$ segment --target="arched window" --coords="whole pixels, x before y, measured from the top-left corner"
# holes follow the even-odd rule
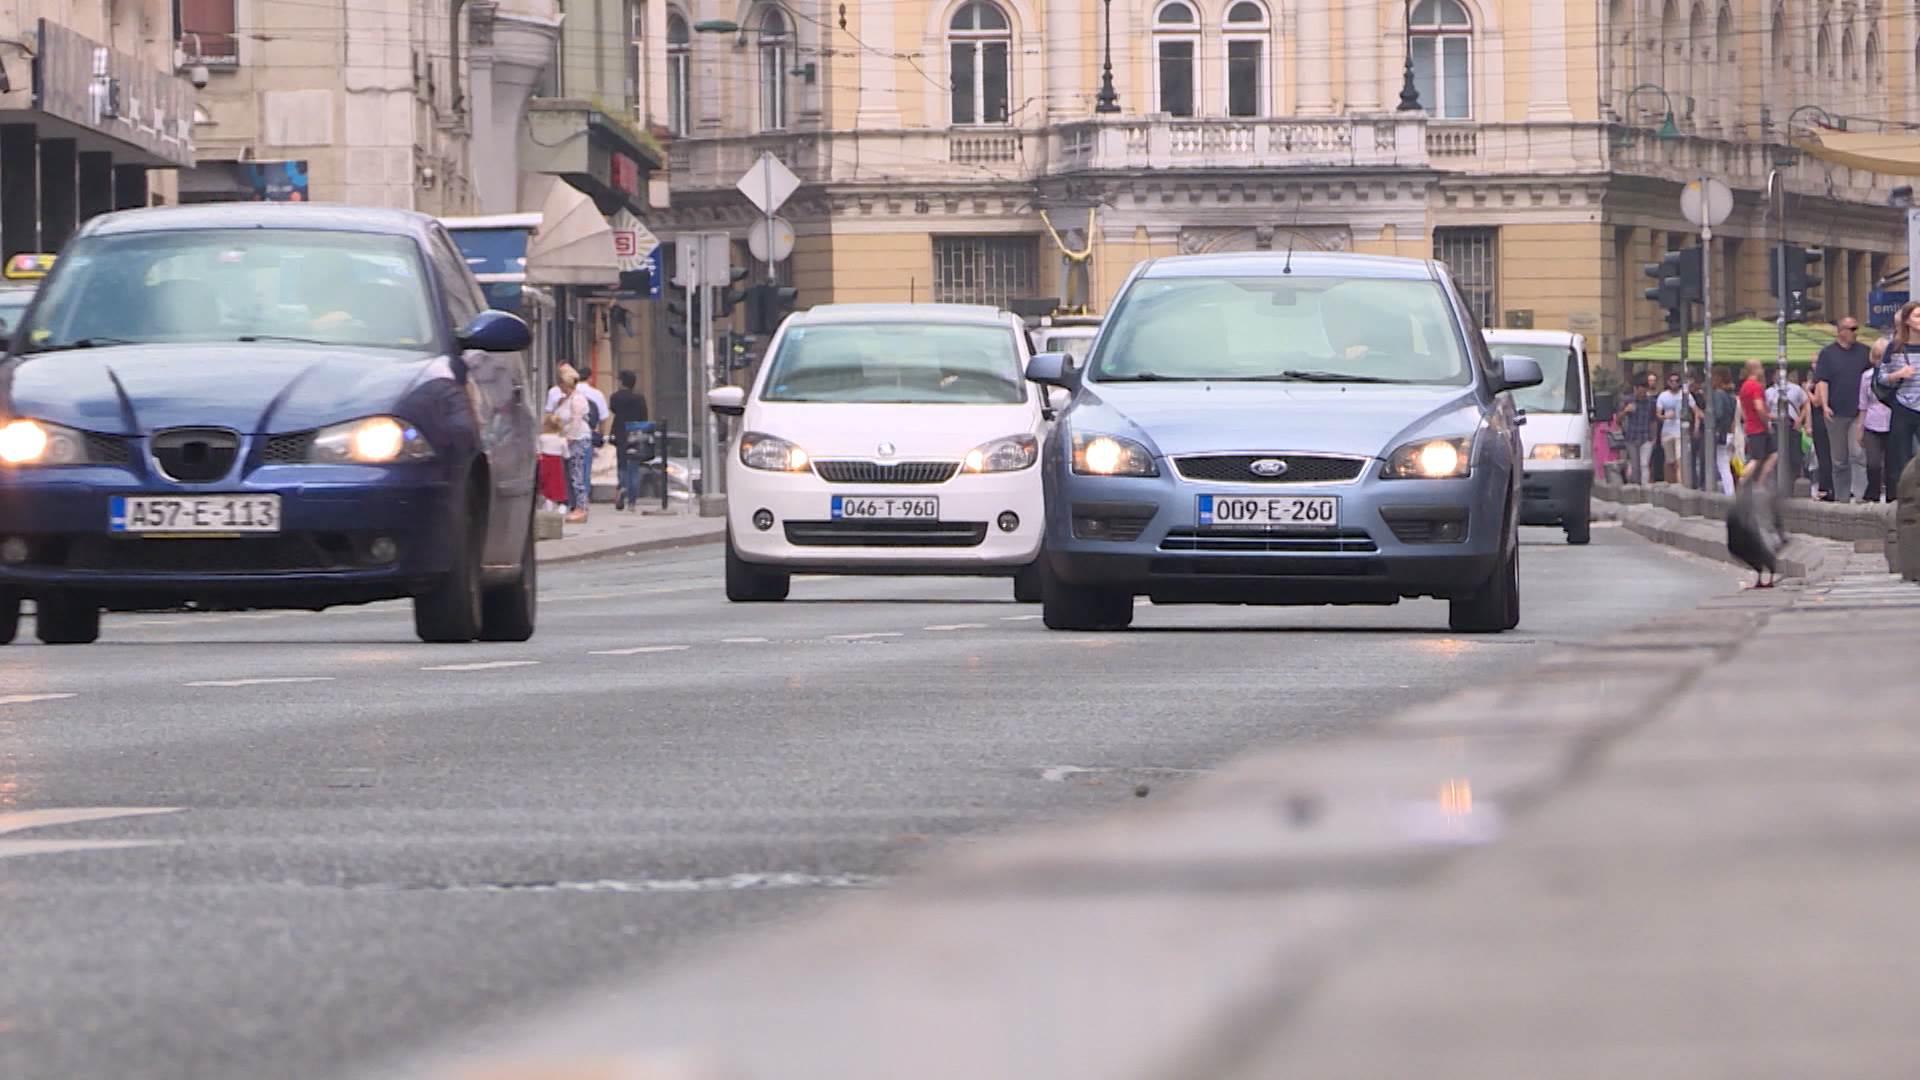
[[[1676,109],[1684,104],[1678,100],[1684,93],[1685,79],[1686,29],[1677,0],[1666,0],[1662,11],[1660,37],[1661,65],[1656,82],[1676,100]]]
[[[686,135],[691,131],[690,107],[691,40],[688,21],[678,11],[669,11],[666,30],[667,54],[667,120],[670,132],[678,137]]]
[[[949,23],[949,52],[951,67],[951,112],[953,125],[1009,123],[1012,31],[1008,18],[1000,8],[983,0],[972,0],[958,9]]]
[[[759,25],[759,72],[761,129],[767,131],[783,130],[788,124],[787,74],[791,65],[793,39],[788,20],[778,7],[769,6],[765,10]]]
[[[1410,30],[1416,88],[1422,105],[1430,116],[1447,119],[1466,119],[1472,116],[1471,80],[1472,24],[1465,7],[1456,0],[1421,0],[1412,8]]]
[[[1871,111],[1878,111],[1878,105],[1885,100],[1884,90],[1886,78],[1884,57],[1877,32],[1870,31],[1867,37],[1864,55],[1865,83],[1860,95],[1861,102]]]
[[[1790,72],[1792,63],[1791,48],[1786,29],[1786,14],[1784,5],[1777,5],[1773,11],[1770,33],[1770,49],[1775,70]]]
[[[1737,64],[1737,50],[1733,15],[1729,7],[1722,6],[1718,13],[1715,31],[1714,99],[1718,117],[1725,126],[1737,122],[1740,104],[1740,82]]]
[[[1191,117],[1195,115],[1200,90],[1197,63],[1200,41],[1200,26],[1194,6],[1184,0],[1168,0],[1155,11],[1153,24],[1155,67],[1156,111],[1176,117]]]
[[[1834,62],[1830,34],[1826,28],[1822,26],[1817,33],[1815,47],[1815,60],[1814,73],[1822,79],[1831,80],[1835,77]]]
[[[1842,32],[1841,49],[1838,59],[1846,83],[1847,97],[1850,98],[1862,76],[1861,67],[1861,59],[1853,32],[1850,28]]]
[[[1627,0],[1608,0],[1608,48],[1604,52],[1608,100],[1614,103],[1613,109],[1616,116],[1624,115],[1624,95],[1637,84],[1635,59],[1634,11]]]
[[[1258,117],[1267,114],[1268,80],[1267,55],[1271,29],[1267,8],[1256,0],[1237,0],[1228,7],[1223,27],[1226,55],[1225,79],[1227,114],[1232,117]]]

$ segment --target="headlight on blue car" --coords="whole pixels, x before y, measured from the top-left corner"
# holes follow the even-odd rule
[[[800,473],[808,472],[811,468],[811,459],[805,450],[784,439],[758,432],[747,432],[739,438],[739,459],[748,467],[761,470]]]
[[[91,463],[85,435],[76,430],[28,419],[17,419],[0,426],[0,467],[82,465]]]
[[[1160,475],[1152,453],[1141,443],[1123,437],[1103,434],[1074,432],[1072,471],[1078,475],[1132,477],[1152,477]]]
[[[392,464],[424,461],[434,458],[433,448],[419,431],[404,421],[390,416],[376,416],[330,426],[317,433],[309,454],[309,462],[317,464]]]
[[[991,441],[969,452],[964,459],[964,471],[971,473],[996,473],[1021,471],[1032,466],[1038,459],[1039,441],[1033,435],[1015,435]]]
[[[1437,479],[1462,478],[1470,475],[1473,444],[1473,436],[1455,438],[1427,439],[1403,445],[1390,454],[1381,475],[1385,479]]]

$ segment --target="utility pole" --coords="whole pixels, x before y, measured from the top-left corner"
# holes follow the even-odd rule
[[[1777,401],[1775,421],[1775,481],[1781,498],[1792,496],[1792,481],[1785,466],[1788,433],[1786,382],[1788,361],[1787,350],[1787,330],[1790,301],[1788,286],[1788,232],[1785,175],[1778,166],[1770,171],[1768,181],[1770,192],[1778,198],[1779,236],[1776,247],[1776,281],[1779,304],[1777,320]]]
[[[700,517],[722,516],[725,511],[725,470],[720,458],[718,419],[711,409],[705,408],[704,398],[710,389],[719,384],[714,374],[715,347],[713,314],[716,301],[712,279],[708,278],[702,281],[702,337],[699,369],[702,376],[697,386],[703,417],[701,428],[702,490],[698,504]],[[723,262],[716,270],[723,283],[729,273],[729,265]],[[719,234],[722,242],[726,242],[725,234]]]
[[[688,503],[690,511],[697,508],[693,486],[696,445],[696,422],[700,405],[696,399],[699,389],[697,377],[697,317],[704,273],[701,263],[704,246],[699,235],[685,237],[681,242],[682,264],[688,269],[683,276],[687,297],[685,346],[685,370],[687,374],[686,418]],[[663,446],[663,459],[670,454],[670,447]]]
[[[1701,235],[1703,366],[1701,397],[1704,407],[1703,437],[1701,451],[1701,492],[1710,491],[1717,472],[1717,433],[1713,432],[1712,385],[1712,225],[1703,225]]]

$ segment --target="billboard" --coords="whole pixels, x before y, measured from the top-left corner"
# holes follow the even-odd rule
[[[238,163],[240,181],[251,191],[250,202],[310,202],[307,161],[301,160],[283,161],[247,161]]]

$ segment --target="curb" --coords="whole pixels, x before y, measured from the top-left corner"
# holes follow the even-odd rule
[[[1619,521],[1625,528],[1651,541],[1698,556],[1746,568],[1727,548],[1725,523],[1717,520],[1684,516],[1664,507],[1647,504],[1621,505],[1596,499],[1593,504],[1596,519]],[[1779,558],[1779,574],[1782,579],[1798,579],[1813,583],[1826,581],[1844,572],[1848,561],[1855,550],[1855,544],[1792,533]]]
[[[700,546],[721,541],[724,537],[724,526],[709,533],[621,542],[609,547],[574,553],[564,553],[547,556],[540,555],[536,547],[536,561],[541,566],[561,565],[598,559]]]

